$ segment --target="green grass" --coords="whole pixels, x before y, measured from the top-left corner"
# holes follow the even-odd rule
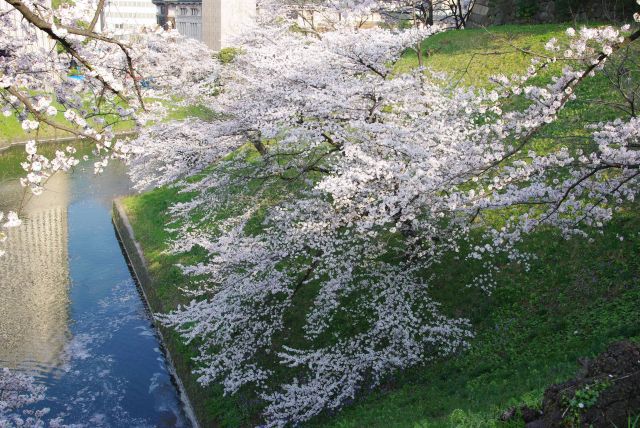
[[[0,183],[7,181],[18,179],[26,174],[20,163],[26,161],[26,153],[23,148],[18,146],[11,148],[4,152],[0,153]],[[75,141],[73,142],[55,143],[38,145],[38,153],[50,158],[55,157],[56,150],[63,150],[70,145],[77,149],[75,157],[80,158],[85,155],[90,155],[92,150],[92,145],[86,142],[79,142]]]
[[[20,120],[14,114],[8,117],[0,116],[0,147],[4,147],[12,143],[25,141],[31,139],[51,139],[67,137],[74,137],[71,133],[56,128],[42,122],[36,132],[26,132],[22,129]],[[132,120],[116,121],[113,115],[104,118],[105,120],[114,122],[113,129],[116,132],[126,132],[131,131],[136,127]],[[70,126],[64,117],[64,111],[59,103],[55,102],[52,105],[58,109],[57,115],[51,118],[53,122],[63,125]]]
[[[453,268],[460,263],[453,259],[444,263],[439,274],[439,300],[452,310],[471,317],[477,336],[471,343],[471,349],[455,358],[401,373],[381,389],[332,417],[323,416],[314,425],[336,427],[482,427],[499,426],[498,417],[508,407],[519,404],[539,405],[545,387],[571,377],[578,371],[577,359],[603,351],[610,342],[621,339],[640,340],[640,286],[640,265],[637,261],[639,218],[632,209],[617,218],[593,244],[581,239],[564,240],[552,230],[542,231],[528,238],[523,249],[537,256],[528,273],[510,264],[498,275],[496,291],[489,298],[473,294],[461,295],[458,290],[476,273],[471,265]],[[446,72],[461,84],[490,88],[490,75],[519,73],[530,64],[530,57],[500,43],[504,40],[518,48],[541,53],[548,38],[564,39],[565,25],[540,25],[536,26],[507,26],[440,34],[425,41],[423,48],[430,53],[425,65],[438,71]],[[620,114],[613,108],[593,103],[594,98],[615,101],[616,97],[602,75],[590,79],[577,91],[578,101],[570,103],[555,123],[545,128],[532,144],[537,151],[548,151],[557,137],[584,135],[584,124],[616,118]],[[417,59],[415,53],[408,53],[400,62],[400,68],[415,66]]]
[[[179,263],[197,262],[202,256],[196,249],[190,254],[177,256],[166,253],[166,242],[172,235],[165,229],[169,219],[165,211],[171,204],[189,199],[189,195],[179,194],[174,188],[163,188],[138,197],[127,197],[121,201],[134,228],[136,240],[142,244],[150,276],[154,284],[153,288],[145,291],[153,312],[166,312],[186,302],[182,293],[177,292],[178,287],[188,286],[186,279],[175,265]],[[199,420],[203,426],[213,426],[217,421],[224,420],[228,422],[228,426],[239,425],[244,418],[238,414],[233,402],[223,396],[221,387],[201,388],[191,372],[194,368],[191,358],[195,356],[194,349],[183,344],[178,335],[171,330],[161,328],[175,366],[186,389]]]
[[[25,141],[31,139],[51,139],[67,137],[74,137],[71,133],[65,132],[47,124],[41,123],[39,129],[35,132],[27,133],[21,128],[21,123],[15,115],[7,117],[0,115],[0,148],[10,145],[12,143]],[[207,108],[203,106],[170,106],[170,110],[166,120],[180,120],[192,117],[196,117],[205,120],[211,119],[213,113]],[[130,120],[122,120],[116,121],[112,117],[106,120],[114,120],[112,128],[116,133],[123,133],[135,131],[135,123]],[[64,112],[60,112],[52,119],[57,123],[68,126],[68,122],[64,119]],[[53,106],[60,107],[57,103]]]
[[[572,377],[578,369],[577,358],[601,353],[612,340],[627,339],[640,340],[640,287],[640,265],[637,261],[639,218],[632,209],[616,218],[593,244],[581,239],[564,240],[552,230],[542,231],[528,238],[523,249],[537,256],[528,273],[515,266],[507,266],[497,277],[496,291],[489,297],[459,293],[460,287],[476,273],[470,265],[454,268],[459,262],[452,260],[444,264],[438,276],[441,280],[439,300],[452,310],[471,317],[478,336],[471,342],[471,349],[455,358],[401,373],[381,389],[332,417],[325,416],[316,421],[316,425],[336,427],[455,427],[482,427],[499,426],[498,417],[508,407],[519,404],[540,405],[543,390],[551,384]],[[422,47],[430,54],[425,63],[428,67],[447,73],[462,84],[488,88],[490,75],[519,73],[530,64],[530,58],[513,48],[502,45],[501,41],[508,40],[511,46],[540,53],[549,37],[564,39],[565,25],[540,25],[536,26],[508,26],[441,34],[427,40]],[[620,114],[613,108],[593,103],[593,99],[618,100],[602,75],[589,79],[577,90],[578,100],[569,104],[556,123],[546,127],[533,142],[533,147],[540,152],[548,151],[558,137],[585,135],[584,124],[616,118]],[[398,66],[409,68],[417,63],[416,54],[408,53]]]
[[[14,116],[4,117],[3,115],[0,119],[0,147],[3,147],[15,142],[19,142],[31,139],[49,139],[73,136],[71,134],[57,129],[46,124],[41,124],[37,132],[26,133],[21,126],[21,122]],[[64,124],[64,120],[60,113],[55,119],[57,123]]]
[[[499,74],[509,76],[515,73],[522,73],[530,63],[531,58],[515,48],[544,53],[544,46],[551,37],[565,39],[566,25],[548,24],[544,25],[508,25],[493,27],[486,29],[471,29],[463,31],[446,32],[434,35],[423,42],[422,47],[425,54],[425,67],[449,73],[455,82],[462,78],[462,83],[482,87],[486,86],[490,77]],[[399,71],[409,70],[417,65],[417,53],[409,50],[397,64]]]
[[[471,349],[454,358],[424,367],[411,369],[390,380],[388,384],[359,403],[344,410],[334,418],[323,417],[315,425],[335,427],[408,427],[499,426],[498,417],[508,407],[519,404],[539,405],[546,386],[574,376],[578,370],[577,358],[592,356],[604,350],[610,342],[622,339],[640,340],[640,286],[640,263],[636,255],[640,249],[640,217],[626,213],[608,226],[603,237],[591,244],[581,239],[566,241],[551,231],[540,232],[526,241],[526,249],[539,257],[527,272],[516,266],[509,266],[497,276],[497,287],[492,296],[486,298],[469,293],[465,296],[459,293],[460,287],[474,272],[451,260],[443,266],[438,287],[440,300],[454,308],[463,308],[465,316],[471,316],[477,336],[471,343]],[[624,236],[624,241],[618,240],[617,235]]]
[[[635,214],[637,207],[631,207],[619,215],[593,243],[580,239],[564,240],[553,230],[540,231],[528,238],[522,249],[536,256],[528,272],[518,265],[504,264],[496,279],[498,285],[491,296],[470,290],[460,291],[477,272],[478,266],[456,260],[453,255],[436,268],[439,280],[432,289],[448,314],[471,317],[476,333],[470,349],[452,358],[409,370],[389,378],[377,389],[368,393],[336,414],[324,414],[308,426],[351,427],[481,427],[499,426],[498,417],[509,406],[520,404],[539,405],[543,391],[549,384],[571,378],[578,369],[577,358],[595,355],[613,341],[621,339],[640,340],[640,260],[637,256],[640,250],[640,217]],[[447,72],[462,84],[488,88],[487,78],[495,73],[509,74],[521,72],[529,65],[529,57],[504,46],[501,40],[523,49],[539,51],[550,37],[563,38],[565,25],[542,25],[538,26],[507,26],[486,30],[469,30],[440,34],[426,41],[422,47],[429,53],[425,65],[439,71]],[[172,235],[165,229],[169,219],[165,211],[171,204],[191,198],[171,188],[161,188],[145,194],[127,198],[124,202],[138,240],[144,249],[155,285],[151,298],[154,311],[166,311],[185,301],[178,287],[189,285],[174,264],[201,261],[205,254],[197,250],[180,256],[166,254],[166,242]],[[252,395],[242,391],[234,397],[223,397],[219,386],[201,389],[190,374],[193,348],[181,344],[179,338],[169,332],[169,347],[204,426],[247,426],[259,422],[255,414],[260,408]],[[536,150],[549,151],[557,137],[584,134],[584,124],[614,118],[618,113],[612,108],[592,101],[596,99],[616,100],[604,77],[597,76],[588,80],[578,91],[578,97],[588,101],[571,102],[562,113],[558,122],[546,127],[533,144]],[[282,184],[265,190],[263,204],[267,206],[277,201],[282,192],[296,192]],[[417,57],[409,51],[397,64],[399,72],[416,66]],[[304,311],[300,309],[288,317],[290,325],[300,325]],[[250,183],[247,189],[238,189],[238,199],[255,191],[257,183]],[[228,217],[233,212],[218,212],[212,222]],[[302,296],[297,303],[302,309],[308,302],[309,296]],[[243,210],[242,202],[230,210]]]

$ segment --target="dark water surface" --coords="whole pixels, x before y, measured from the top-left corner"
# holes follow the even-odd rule
[[[73,174],[57,174],[47,184],[47,190],[42,196],[31,198],[23,209],[24,223],[21,227],[9,230],[5,257],[0,258],[0,366],[25,371],[37,377],[38,381],[47,386],[47,399],[37,406],[51,408],[50,416],[62,415],[64,423],[95,427],[189,427],[181,401],[167,369],[167,364],[148,313],[125,262],[111,222],[111,206],[113,197],[129,193],[130,183],[121,164],[112,165],[100,176],[94,176],[91,162],[79,166]],[[23,195],[17,181],[0,183],[0,210],[16,209]]]

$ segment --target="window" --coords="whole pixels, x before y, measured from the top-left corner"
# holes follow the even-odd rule
[[[181,7],[180,10],[180,14],[183,15],[187,15],[187,8],[185,7]]]
[[[197,16],[198,14],[198,9],[196,8],[191,8],[191,13],[193,16]]]

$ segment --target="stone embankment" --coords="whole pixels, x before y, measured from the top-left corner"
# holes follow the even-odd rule
[[[134,232],[122,203],[117,198],[113,205],[113,223],[125,256],[147,306],[153,313],[157,311],[149,297],[150,291],[153,286],[152,279],[147,268],[147,265],[142,248],[135,238]],[[169,348],[160,328],[156,324],[156,330],[163,346],[170,372],[176,383],[185,407],[185,411],[194,428],[199,428],[199,424],[193,407],[184,384],[177,370]]]
[[[514,24],[533,24],[556,23],[576,21],[613,22],[629,21],[637,9],[636,0],[476,0],[469,18],[469,27],[480,27],[493,25]]]

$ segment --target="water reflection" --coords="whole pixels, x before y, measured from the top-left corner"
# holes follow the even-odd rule
[[[28,199],[18,183],[14,181],[0,187],[0,210],[15,210],[23,203],[23,226],[7,230],[6,255],[0,259],[0,344],[0,364],[12,368],[46,370],[58,367],[61,363],[61,356],[69,336],[68,296],[69,282],[67,208],[69,197],[69,180],[67,175],[57,173],[47,184],[47,192],[40,197]]]
[[[95,427],[190,427],[171,378],[154,329],[122,255],[111,222],[111,204],[114,196],[129,193],[130,185],[123,165],[111,165],[101,177],[94,176],[90,162],[70,175],[59,174],[51,178],[43,195],[27,200],[22,211],[24,226],[9,230],[5,257],[0,259],[0,365],[24,370],[36,375],[48,387],[47,400],[40,405],[51,408],[51,415],[61,417],[64,423]],[[17,182],[0,184],[0,210],[6,211],[20,206],[23,194]]]

